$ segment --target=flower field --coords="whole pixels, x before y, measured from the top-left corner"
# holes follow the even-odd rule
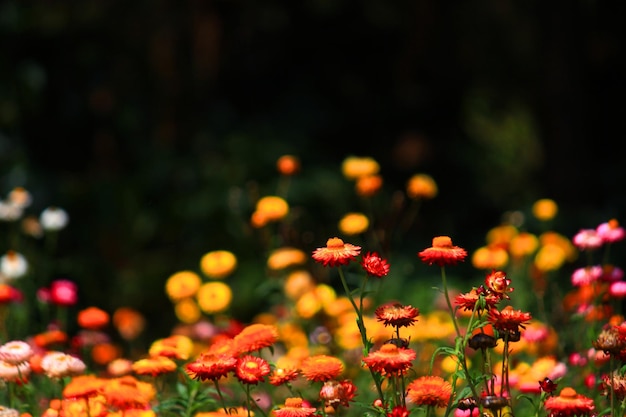
[[[176,325],[143,349],[139,341],[149,323],[142,311],[132,304],[109,311],[100,306],[81,303],[78,283],[50,274],[58,237],[68,228],[81,226],[70,221],[71,213],[54,206],[36,214],[28,213],[33,197],[25,188],[10,189],[0,208],[7,243],[0,265],[0,416],[91,417],[120,416],[259,416],[292,417],[321,416],[470,416],[517,417],[623,416],[626,412],[626,322],[623,313],[626,281],[611,249],[623,243],[625,232],[617,219],[608,218],[600,224],[581,224],[578,233],[568,237],[551,227],[560,214],[558,203],[548,198],[533,201],[530,209],[507,213],[484,233],[484,246],[470,248],[442,231],[416,250],[407,250],[406,236],[419,232],[416,221],[424,222],[421,209],[439,196],[437,180],[422,172],[409,177],[403,190],[387,190],[377,161],[369,157],[347,157],[337,170],[352,189],[352,206],[328,228],[335,232],[319,241],[307,229],[306,217],[312,212],[292,197],[298,176],[307,174],[297,155],[285,155],[276,160],[275,191],[257,196],[244,216],[248,232],[240,249],[211,244],[196,265],[173,271],[159,282],[170,304],[161,306],[176,317]],[[242,303],[251,303],[238,288],[247,278],[240,270],[243,262],[264,278],[256,290],[258,306],[245,306],[255,314],[245,320],[235,314]]]

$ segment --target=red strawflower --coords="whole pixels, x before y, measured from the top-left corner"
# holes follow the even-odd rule
[[[314,414],[317,409],[309,407],[304,407],[302,398],[286,398],[284,407],[277,409],[273,411],[275,417],[308,417]]]
[[[423,376],[412,381],[407,388],[407,399],[415,404],[437,407],[446,407],[452,394],[452,386],[449,382],[438,376]]]
[[[400,375],[410,368],[414,359],[416,358],[416,353],[414,350],[407,348],[399,347],[393,344],[384,344],[379,350],[370,352],[363,360],[363,361],[368,368],[383,375]]]
[[[480,296],[483,295],[484,305],[484,309],[490,309],[494,307],[500,300],[500,298],[490,292],[486,292],[482,287],[478,289],[474,288],[470,292],[466,293],[461,293],[455,297],[454,303],[461,308],[467,311],[473,311],[477,302],[480,300]],[[477,308],[477,312],[483,309],[481,308]]]
[[[457,246],[453,246],[451,238],[447,236],[434,237],[432,243],[432,247],[426,249],[418,253],[418,255],[423,262],[429,265],[435,264],[440,266],[449,265],[455,265],[459,262],[464,260],[468,255],[465,249]]]
[[[332,407],[336,410],[341,405],[348,407],[350,402],[356,394],[356,386],[351,381],[347,380],[339,381],[332,380],[324,383],[319,394],[321,400],[323,400],[326,407]]]
[[[308,381],[328,381],[333,379],[340,375],[343,372],[344,366],[341,360],[332,356],[322,355],[317,355],[308,358],[303,361],[301,365],[301,373]]]
[[[383,322],[385,326],[404,327],[412,326],[416,321],[419,314],[419,310],[411,306],[403,306],[398,303],[393,303],[378,307],[375,311],[375,315],[378,321]]]
[[[368,275],[380,278],[387,275],[389,273],[390,267],[389,263],[384,259],[378,256],[379,255],[375,252],[371,254],[368,252],[363,258],[361,264],[363,268],[367,273]]]
[[[247,353],[259,350],[263,348],[268,347],[275,343],[278,339],[278,330],[275,325],[255,323],[247,326],[238,334],[233,339],[233,343],[236,354],[240,354]]]
[[[230,355],[220,354],[202,354],[200,357],[186,365],[186,371],[192,379],[197,379],[202,381],[209,380],[217,381],[219,379],[227,375],[229,372],[234,370],[237,363],[237,359]]]
[[[507,306],[500,311],[494,308],[490,309],[487,319],[498,331],[505,332],[519,332],[521,328],[525,328],[525,326],[532,318],[531,314],[523,312],[520,310],[514,310],[512,306]]]
[[[326,247],[318,248],[313,252],[312,256],[315,261],[323,264],[323,266],[332,266],[330,267],[345,265],[349,264],[349,262],[355,259],[360,253],[361,247],[353,245],[348,243],[344,243],[340,238],[335,237],[327,240],[327,244]]]
[[[552,394],[557,388],[557,383],[553,382],[550,378],[546,377],[541,381],[538,381],[540,386],[541,391],[546,392],[544,393]]]
[[[271,385],[278,386],[294,380],[298,377],[298,370],[294,369],[276,368],[269,377],[269,381]]]
[[[386,414],[386,417],[408,417],[411,415],[410,414],[406,407],[398,405],[393,408],[392,411]]]
[[[493,270],[491,273],[486,276],[485,283],[487,289],[492,293],[501,298],[510,299],[507,293],[513,291],[513,288],[510,288],[511,280],[507,278],[506,274],[502,271]]]
[[[240,358],[239,357],[235,370],[235,375],[241,382],[249,384],[257,384],[263,381],[265,376],[266,376],[271,372],[269,363],[262,358],[250,355],[246,355]]]
[[[549,417],[569,417],[574,416],[581,417],[594,415],[595,406],[593,400],[585,396],[578,394],[572,387],[567,387],[560,391],[559,396],[549,397],[544,404],[544,408],[549,412]]]

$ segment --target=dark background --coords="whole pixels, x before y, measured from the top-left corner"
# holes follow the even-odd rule
[[[14,186],[24,186],[34,195],[33,212],[58,204],[70,213],[71,224],[61,235],[56,274],[80,281],[84,303],[110,307],[134,303],[154,321],[173,319],[171,307],[162,290],[166,277],[179,269],[196,269],[200,256],[210,249],[233,249],[251,265],[265,257],[241,236],[251,236],[239,222],[251,214],[252,196],[271,193],[276,181],[275,160],[290,152],[301,157],[303,168],[293,199],[310,210],[309,238],[292,242],[308,251],[324,243],[343,211],[354,207],[349,184],[331,185],[341,181],[340,164],[347,155],[373,156],[380,164],[386,187],[401,189],[413,172],[432,174],[441,189],[438,197],[423,208],[423,216],[403,245],[408,251],[428,246],[433,235],[448,234],[469,250],[484,244],[484,234],[507,210],[527,210],[536,198],[551,197],[561,206],[556,226],[566,236],[612,218],[623,219],[626,202],[623,154],[618,151],[623,140],[625,3],[602,1],[328,1],[82,1],[4,1],[0,7],[0,183],[5,194]],[[240,220],[234,221],[232,200],[247,195],[240,202]],[[336,212],[327,211],[333,201]]]

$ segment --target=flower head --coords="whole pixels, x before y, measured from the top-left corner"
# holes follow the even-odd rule
[[[230,305],[233,296],[231,288],[225,283],[216,281],[204,283],[200,288],[196,296],[199,306],[205,313],[212,314],[221,312],[227,309]]]
[[[407,399],[417,405],[437,407],[446,407],[452,394],[452,386],[449,382],[438,376],[422,376],[412,381],[407,388]]]
[[[593,250],[601,247],[604,242],[602,238],[595,229],[583,229],[578,232],[573,238],[573,242],[576,247],[581,250]]]
[[[619,225],[619,223],[615,218],[609,221],[601,224],[595,229],[598,235],[604,242],[608,243],[612,243],[623,240],[626,235],[625,229]]]
[[[390,267],[389,263],[384,259],[378,256],[376,252],[370,254],[369,251],[363,258],[361,264],[363,268],[367,273],[368,275],[380,278],[387,275],[389,273]]]
[[[426,249],[418,253],[418,255],[423,262],[429,265],[435,264],[440,266],[449,265],[454,265],[463,260],[467,257],[467,253],[464,249],[457,246],[453,246],[451,238],[447,236],[434,237],[432,243],[432,247]]]
[[[333,380],[329,381],[326,381],[322,387],[319,395],[321,400],[323,400],[326,407],[332,407],[336,410],[341,405],[347,407],[349,406],[349,401],[353,400],[357,389],[355,385],[349,380],[344,380],[340,382],[338,381]]]
[[[500,312],[495,308],[493,308],[489,311],[488,320],[494,327],[496,329],[502,332],[519,332],[521,328],[525,328],[525,325],[530,321],[532,317],[530,313],[526,313],[519,310],[514,310],[511,305],[504,307]]]
[[[305,407],[302,398],[286,398],[284,406],[274,411],[274,417],[308,417],[313,415],[316,411],[316,409],[311,407]]]
[[[307,259],[307,255],[299,249],[288,247],[282,247],[273,251],[268,258],[267,265],[271,270],[280,270],[299,265],[305,264]]]
[[[414,350],[407,348],[399,347],[390,343],[388,344],[384,344],[379,350],[370,352],[367,356],[363,358],[363,361],[368,368],[383,375],[400,375],[407,371],[411,366],[416,357],[416,353]]]
[[[66,376],[70,376],[82,374],[85,371],[86,367],[85,363],[77,357],[58,351],[50,351],[41,359],[41,367],[47,376],[51,378],[61,378]]]
[[[501,298],[492,292],[487,292],[483,286],[479,288],[473,288],[470,292],[458,294],[455,298],[454,303],[465,311],[473,311],[476,305],[482,297],[484,304],[482,308],[478,308],[479,312],[483,308],[489,310],[501,301]]]
[[[7,342],[0,346],[0,360],[15,365],[28,361],[34,354],[32,347],[27,343],[23,341],[16,340]]]
[[[341,218],[338,225],[338,228],[343,234],[351,236],[357,235],[365,232],[369,226],[369,219],[364,214],[360,213],[348,213]]]
[[[301,373],[308,381],[323,381],[323,382],[334,379],[342,373],[344,369],[343,361],[335,357],[324,355],[315,355],[304,360],[301,364]]]
[[[231,355],[223,354],[202,354],[195,360],[186,365],[186,371],[192,379],[195,379],[203,381],[209,380],[216,381],[221,378],[226,376],[229,372],[234,370],[237,363],[237,359]]]
[[[269,324],[254,323],[246,327],[238,334],[233,338],[234,348],[237,354],[252,352],[268,347],[275,343],[278,339],[278,330],[276,326]]]
[[[344,243],[342,239],[335,237],[327,240],[327,243],[326,247],[318,248],[313,252],[312,256],[315,261],[323,264],[323,266],[332,266],[330,267],[345,265],[349,264],[349,262],[355,259],[360,253],[361,247],[353,245],[348,243]]]
[[[242,382],[248,384],[257,384],[263,381],[265,376],[269,375],[271,370],[267,361],[259,357],[250,355],[245,355],[239,359],[235,368],[235,376]]]
[[[200,277],[194,271],[181,271],[175,273],[168,278],[166,282],[165,289],[167,296],[173,301],[181,300],[182,299],[195,296],[199,289],[202,282]]]
[[[407,183],[406,188],[407,195],[412,199],[432,199],[437,196],[438,190],[437,184],[432,177],[426,174],[417,174],[412,176]]]
[[[20,278],[25,275],[28,270],[28,263],[25,257],[21,254],[13,250],[9,250],[6,254],[0,257],[0,274],[6,278],[11,280],[15,279]]]
[[[355,184],[355,188],[357,195],[364,197],[370,197],[376,194],[381,188],[383,183],[383,178],[379,175],[367,175],[358,178]]]
[[[279,157],[276,163],[276,167],[278,171],[281,175],[288,176],[292,176],[299,172],[300,168],[300,163],[299,158],[293,155],[283,155]]]
[[[276,368],[269,377],[269,381],[271,385],[278,386],[285,384],[294,380],[298,377],[298,370],[291,368]]]
[[[39,221],[43,229],[47,231],[57,231],[61,230],[66,227],[69,221],[69,215],[64,209],[56,207],[51,206],[43,210],[40,215]]]
[[[508,299],[510,298],[507,293],[513,291],[513,288],[510,288],[511,280],[507,278],[506,274],[502,271],[495,271],[495,270],[486,276],[485,283],[487,289],[498,297]]]
[[[342,162],[342,174],[348,179],[355,180],[361,177],[374,175],[378,174],[380,167],[377,161],[370,157],[365,157],[349,156]]]
[[[52,282],[50,286],[50,300],[53,304],[61,306],[72,306],[76,304],[78,300],[78,289],[77,285],[73,282],[68,280],[63,279],[59,279]]]
[[[106,326],[109,322],[109,314],[105,311],[97,307],[93,306],[80,311],[78,314],[77,319],[79,326],[85,329],[97,330],[102,328]]]
[[[576,416],[580,417],[593,415],[595,407],[592,399],[577,393],[572,387],[566,387],[561,390],[559,396],[554,396],[547,399],[544,404],[545,409],[550,412],[550,416],[561,417],[565,417]]]
[[[409,305],[408,306],[404,306],[398,303],[391,303],[378,307],[375,311],[375,315],[378,321],[383,322],[385,326],[404,327],[412,326],[417,322],[417,318],[419,315],[419,310]]]
[[[132,370],[138,375],[149,375],[155,377],[159,375],[174,372],[177,368],[177,364],[169,358],[161,356],[151,357],[138,360],[132,364]]]
[[[554,200],[545,198],[538,200],[533,204],[532,208],[532,212],[535,217],[536,218],[542,221],[547,221],[553,219],[556,215],[558,211],[558,206]]]
[[[235,269],[237,265],[237,258],[232,252],[225,250],[214,250],[216,251],[211,251],[202,256],[200,263],[200,267],[203,273],[208,277],[215,279],[223,279],[232,273]]]

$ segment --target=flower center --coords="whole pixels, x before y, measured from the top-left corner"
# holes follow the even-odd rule
[[[450,237],[446,236],[441,236],[433,238],[432,245],[433,247],[442,248],[451,248],[452,246],[452,241]]]
[[[327,248],[332,249],[336,249],[344,247],[345,245],[342,239],[335,237],[333,238],[328,239],[327,244]]]

